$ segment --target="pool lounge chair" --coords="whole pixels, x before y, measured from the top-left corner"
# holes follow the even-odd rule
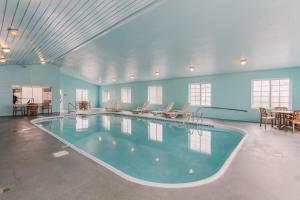
[[[116,107],[113,107],[111,111],[114,112],[121,112],[123,109],[123,105],[122,101],[118,101],[115,106]]]
[[[139,107],[131,111],[133,114],[136,114],[149,112],[150,105],[148,101],[147,102],[146,101],[142,107]]]
[[[154,111],[152,111],[152,114],[156,115],[154,116],[158,115],[162,115],[168,112],[171,112],[173,107],[175,104],[174,102],[170,102],[166,108],[162,110]]]
[[[171,118],[183,117],[184,118],[190,116],[191,114],[192,113],[188,112],[188,110],[190,106],[189,102],[188,104],[187,102],[180,110],[176,110],[168,112],[165,113],[166,117]]]
[[[104,108],[105,108],[105,111],[112,111],[113,109],[113,104],[111,100],[108,100]]]

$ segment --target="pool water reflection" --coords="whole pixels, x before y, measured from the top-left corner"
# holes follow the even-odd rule
[[[96,115],[85,117],[66,117],[62,119],[53,119],[48,121],[38,122],[37,124],[63,140],[73,145],[81,150],[97,159],[102,161],[129,176],[141,180],[158,183],[174,184],[195,182],[209,177],[215,174],[221,167],[245,135],[237,131],[218,128],[201,127],[192,125],[186,126],[180,123],[170,122],[119,115],[106,114],[104,115]]]

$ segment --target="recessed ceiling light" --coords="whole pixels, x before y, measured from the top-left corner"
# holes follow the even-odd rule
[[[0,63],[5,63],[6,61],[5,57],[0,57]]]
[[[159,70],[158,72],[157,70],[155,73],[156,76],[159,76],[160,74]]]
[[[3,47],[2,50],[2,51],[6,53],[10,53],[11,49],[7,47]]]
[[[245,58],[241,58],[240,61],[241,66],[242,65],[246,65],[247,63],[247,59]]]
[[[193,65],[189,65],[189,69],[192,73],[195,69],[195,66]]]
[[[19,32],[17,28],[8,28],[8,33],[13,36],[15,37],[18,36]]]

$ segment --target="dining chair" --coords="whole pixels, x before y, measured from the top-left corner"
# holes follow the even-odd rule
[[[47,113],[50,114],[51,113],[52,115],[52,105],[50,100],[47,100],[43,102],[41,108],[43,115],[44,113],[44,111],[47,110]]]
[[[29,103],[27,106],[27,114],[30,116],[36,116],[38,113],[38,104],[34,103]]]
[[[25,108],[22,106],[18,106],[15,104],[13,104],[13,116],[17,116],[17,113],[20,112],[22,116],[23,115],[24,117],[25,113]]]
[[[298,125],[300,125],[300,110],[295,110],[293,113],[292,128],[293,126],[293,134],[295,132],[297,124]]]
[[[260,108],[260,128],[263,122],[264,119],[265,129],[266,129],[268,121],[271,121],[271,126],[273,127],[274,122],[275,118],[271,113],[268,113],[266,108]]]
[[[275,120],[274,121],[275,125],[279,124],[280,125],[284,119],[282,119],[282,115],[279,113],[275,113]],[[275,107],[274,110],[277,111],[286,111],[289,109],[286,107]]]

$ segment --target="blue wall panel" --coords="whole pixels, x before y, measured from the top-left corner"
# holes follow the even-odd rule
[[[119,84],[106,86],[102,86],[102,89],[109,88],[112,93],[112,98],[115,102],[120,99],[120,91],[122,87],[132,87],[132,104],[125,104],[126,109],[131,109],[142,105],[147,99],[147,87],[150,85],[163,85],[163,105],[158,107],[163,107],[171,101],[175,101],[177,109],[178,108],[188,101],[188,87],[189,83],[198,82],[208,82],[212,83],[212,106],[242,109],[248,110],[248,112],[246,113],[222,110],[204,109],[203,108],[204,116],[214,118],[249,121],[258,121],[259,114],[257,109],[251,109],[251,81],[257,79],[291,78],[292,84],[292,109],[300,109],[300,68],[293,68],[277,70],[271,70],[251,72],[236,73],[205,76],[188,78],[180,78],[174,79],[143,82],[135,82],[123,84]],[[194,110],[198,107],[194,107],[190,110]],[[157,107],[152,107],[152,109],[156,109]]]
[[[99,86],[87,82],[62,73],[60,75],[61,88],[63,92],[64,95],[63,100],[63,105],[65,110],[67,110],[69,102],[74,104],[76,100],[76,88],[79,89],[87,89],[89,92],[89,98],[91,105],[91,107],[98,107],[99,105]]]
[[[0,116],[12,115],[12,95],[11,86],[20,84],[21,85],[26,85],[26,84],[30,85],[51,86],[52,88],[53,110],[55,112],[59,112],[59,102],[60,96],[59,92],[60,86],[60,71],[58,66],[52,65],[32,65],[27,67],[16,65],[5,65],[0,67]]]

